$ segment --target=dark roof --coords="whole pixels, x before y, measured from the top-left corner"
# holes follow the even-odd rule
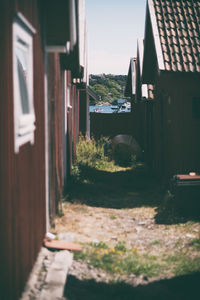
[[[189,72],[200,72],[200,0],[148,0],[148,4],[152,27],[157,26],[156,30],[158,30],[163,59],[164,69],[168,71]],[[155,28],[153,28],[153,33],[155,36]],[[156,20],[156,22],[151,21]]]
[[[90,97],[95,100],[98,100],[99,98],[97,94],[88,86],[87,87],[87,92]]]

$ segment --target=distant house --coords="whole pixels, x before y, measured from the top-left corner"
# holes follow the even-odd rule
[[[58,203],[66,189],[68,184],[73,157],[80,128],[80,119],[84,114],[82,126],[88,130],[87,115],[87,58],[86,35],[87,31],[84,13],[84,0],[41,1],[35,0],[24,1],[20,0],[7,1],[3,0],[0,3],[0,36],[1,40],[0,49],[1,76],[0,85],[0,215],[0,239],[1,243],[0,252],[1,265],[0,272],[0,299],[13,300],[19,298],[43,242],[43,239],[58,208]]]
[[[199,138],[200,126],[200,30],[199,26],[200,20],[200,1],[175,0],[173,1],[148,0],[147,4],[145,34],[144,41],[144,51],[142,77],[142,83],[146,84],[150,84],[154,86],[154,101],[151,119],[152,137],[152,167],[156,174],[164,178],[168,178],[177,173],[187,173],[191,171],[200,172],[200,140]]]

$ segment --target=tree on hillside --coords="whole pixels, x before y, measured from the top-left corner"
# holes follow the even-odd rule
[[[102,74],[100,75],[90,75],[90,87],[99,97],[99,101],[95,104],[109,102],[110,104],[115,100],[119,99],[120,98],[124,98],[123,92],[126,84],[127,76],[125,75]]]

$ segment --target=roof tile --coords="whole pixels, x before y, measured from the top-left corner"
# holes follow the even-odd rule
[[[155,9],[158,28],[165,65],[166,70],[171,71],[200,72],[200,0],[153,0],[154,5]]]

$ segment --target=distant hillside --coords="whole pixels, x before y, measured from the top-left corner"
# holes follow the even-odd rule
[[[90,104],[109,103],[115,103],[112,101],[114,101],[120,98],[125,98],[124,95],[124,91],[127,77],[128,76],[124,75],[100,74],[102,75],[90,75],[89,82],[90,88],[98,95],[99,99],[97,102],[94,102]]]

